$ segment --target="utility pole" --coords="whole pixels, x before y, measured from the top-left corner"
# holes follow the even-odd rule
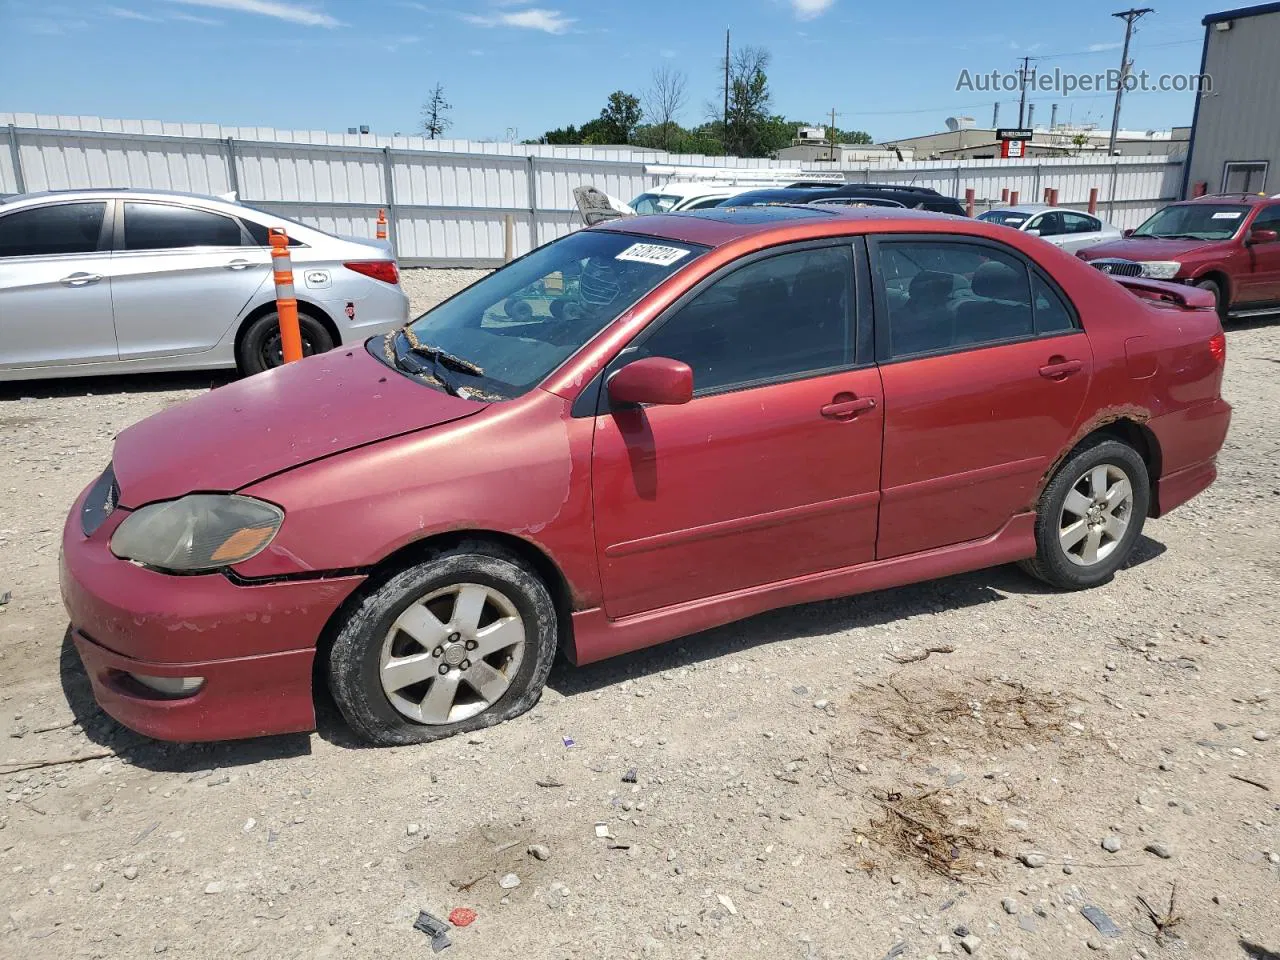
[[[1024,56],[1022,59],[1023,65],[1020,71],[1020,91],[1019,116],[1018,129],[1023,128],[1026,103],[1026,88],[1028,67],[1031,57]]]
[[[730,60],[730,31],[727,27],[726,34],[724,65],[724,103],[722,125],[722,135],[726,156],[728,153],[728,144],[729,140],[728,127],[729,92]]]
[[[1145,14],[1154,12],[1153,8],[1134,8],[1121,12],[1115,13],[1111,16],[1125,20],[1126,28],[1122,51],[1119,82],[1117,86],[1107,155],[1111,156],[1115,154],[1119,123],[1122,96],[1126,79],[1131,66],[1128,57],[1133,24]]]

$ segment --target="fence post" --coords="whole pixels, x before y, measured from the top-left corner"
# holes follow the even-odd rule
[[[1017,206],[1019,203],[1019,191],[1014,190],[1009,193],[1009,202],[1010,206]]]
[[[1001,203],[1006,205],[1009,201],[1010,195],[1010,189],[1006,187],[1002,188],[1001,195]]]
[[[302,359],[303,354],[288,238],[285,228],[271,227],[269,233],[277,307],[277,312],[283,358],[286,364]]]
[[[971,218],[974,217],[976,192],[975,188],[966,188],[965,195],[966,215]]]
[[[515,222],[514,215],[509,213],[504,216],[504,261],[510,263],[514,258],[514,232]]]
[[[1088,213],[1092,215],[1096,215],[1097,211],[1099,191],[1097,187],[1091,187],[1090,189],[1088,207]]]
[[[1033,197],[1039,193],[1040,189],[1041,174],[1040,165],[1036,164],[1033,168],[1034,172],[1033,188],[1030,194]]]
[[[530,153],[527,157],[527,192],[529,208],[530,230],[530,245],[531,249],[539,247],[538,213],[537,190],[536,157]]]
[[[962,167],[957,164],[954,175],[954,182],[952,196],[954,197],[959,195],[962,173]]]
[[[21,194],[26,193],[26,186],[22,168],[17,129],[15,124],[9,123],[8,128],[9,144],[15,180],[16,193]]]
[[[391,148],[385,145],[382,149],[382,157],[384,176],[384,190],[385,194],[388,224],[388,238],[391,244],[393,255],[399,257],[398,242],[398,229],[393,177],[393,163],[391,157]]]
[[[227,156],[227,171],[228,183],[231,189],[235,193],[238,200],[245,200],[240,194],[240,187],[238,171],[238,163],[233,137],[228,137],[224,140]]]
[[[1110,190],[1110,198],[1108,202],[1108,220],[1114,224],[1114,217],[1120,165],[1117,161],[1112,164],[1112,170]]]

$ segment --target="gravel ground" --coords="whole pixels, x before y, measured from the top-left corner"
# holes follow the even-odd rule
[[[1132,566],[1102,589],[1066,596],[1045,591],[1010,567],[776,612],[587,669],[556,668],[542,704],[516,722],[430,746],[376,750],[356,747],[327,710],[319,733],[220,745],[163,745],[127,733],[95,710],[65,635],[57,584],[57,532],[70,501],[108,459],[112,436],[125,425],[209,387],[209,377],[139,378],[0,386],[1,593],[13,591],[0,613],[0,885],[0,956],[23,957],[426,957],[430,943],[411,925],[419,912],[474,908],[479,919],[452,934],[451,956],[566,958],[922,958],[949,955],[1007,958],[1121,957],[1266,958],[1280,953],[1280,680],[1274,646],[1280,630],[1280,429],[1280,322],[1232,329],[1226,390],[1237,411],[1216,486],[1167,518],[1150,523]],[[405,277],[418,308],[464,278],[461,271],[416,271]],[[1093,926],[1091,907],[1115,923],[1116,937]]]
[[[457,291],[487,275],[490,271],[483,269],[458,268],[450,269],[428,268],[403,269],[401,276],[402,287],[410,299],[410,316],[416,316]]]

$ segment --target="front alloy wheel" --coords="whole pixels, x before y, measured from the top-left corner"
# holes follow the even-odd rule
[[[382,646],[380,669],[381,687],[396,710],[413,721],[425,724],[453,724],[477,715],[498,702],[507,691],[523,660],[525,645],[525,625],[513,602],[503,592],[478,584],[461,582],[433,591],[403,611],[387,633]]]
[[[519,557],[488,541],[468,541],[437,551],[415,565],[374,582],[347,613],[328,655],[329,686],[337,705],[356,734],[372,744],[395,745],[430,741],[495,724],[522,714],[537,702],[556,653],[559,627],[555,604],[545,582]]]

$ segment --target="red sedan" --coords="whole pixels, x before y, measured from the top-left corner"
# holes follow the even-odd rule
[[[110,467],[78,499],[64,529],[62,583],[75,641],[101,706],[125,725],[160,739],[208,740],[312,729],[314,677],[325,683],[359,736],[381,745],[427,741],[511,719],[536,703],[557,649],[580,665],[786,605],[873,590],[1014,561],[1063,590],[1100,585],[1124,565],[1147,519],[1168,512],[1212,484],[1231,409],[1220,397],[1226,343],[1208,292],[1146,279],[1116,281],[1036,238],[966,219],[899,211],[811,206],[722,209],[618,221],[553,241],[456,295],[398,332],[247,379],[151,417],[119,435]]]

